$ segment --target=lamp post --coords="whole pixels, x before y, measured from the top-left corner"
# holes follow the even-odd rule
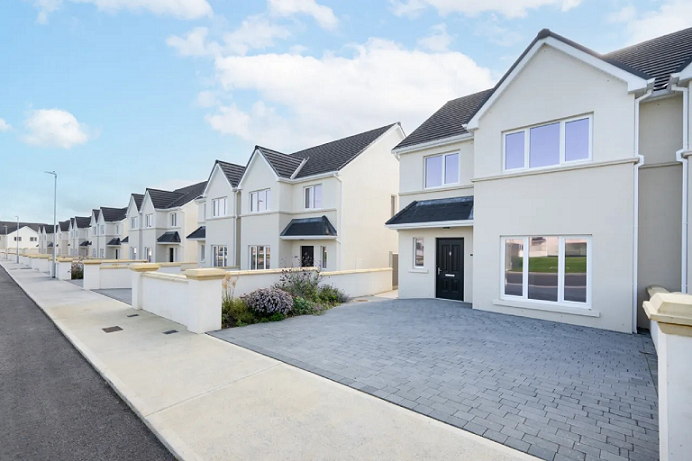
[[[18,265],[19,263],[19,217],[17,214],[16,219],[17,217],[17,223],[15,240],[16,242],[16,261]]]
[[[56,215],[57,195],[57,173],[54,171],[45,171],[45,173],[49,174],[54,176],[54,239],[55,241],[55,235],[57,224],[56,218],[57,214]],[[51,272],[52,278],[56,278],[56,245],[54,240],[53,252],[52,270]]]

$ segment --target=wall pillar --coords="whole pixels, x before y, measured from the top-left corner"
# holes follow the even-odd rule
[[[183,272],[188,281],[190,309],[187,326],[189,331],[196,333],[203,333],[221,329],[222,299],[222,280],[226,274],[226,270],[211,268],[201,268],[199,269],[188,269]]]
[[[146,272],[154,272],[159,270],[160,266],[159,264],[151,263],[144,263],[140,264],[133,264],[129,267],[132,272],[132,291],[131,300],[133,309],[142,310],[142,275]]]
[[[651,322],[651,332],[657,336],[655,343],[658,355],[659,425],[660,435],[660,461],[688,461],[692,452],[692,359],[690,355],[692,348],[692,295],[677,293],[658,292],[652,296],[651,300],[643,303],[644,310]]]
[[[71,280],[72,258],[68,258],[58,257],[56,260],[56,268],[57,272],[56,277],[60,280]]]
[[[100,260],[83,260],[83,288],[89,290],[100,289],[100,266],[103,262]]]

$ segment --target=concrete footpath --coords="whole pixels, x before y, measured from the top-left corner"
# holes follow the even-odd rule
[[[188,460],[267,459],[293,460],[304,459],[488,460],[535,459],[530,456],[323,378],[209,336],[188,333],[183,326],[142,311],[135,311],[123,303],[16,265],[2,261],[9,274],[46,313],[61,331],[172,452],[178,458]],[[118,326],[118,331],[103,331]]]

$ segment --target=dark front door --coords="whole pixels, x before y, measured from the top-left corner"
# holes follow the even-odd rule
[[[463,300],[464,270],[463,263],[464,259],[464,243],[463,239],[437,239],[436,288],[436,297],[440,298],[456,300]]]
[[[169,262],[175,262],[175,249],[172,247],[170,247],[169,250]]]
[[[314,264],[314,246],[301,246],[301,267],[312,267]]]

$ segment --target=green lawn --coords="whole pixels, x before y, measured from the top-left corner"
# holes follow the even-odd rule
[[[552,273],[558,273],[558,256],[553,257],[537,257],[529,258],[529,272]],[[565,260],[566,265],[565,272],[568,273],[586,273],[586,257],[582,256],[576,257],[566,257]],[[511,272],[522,272],[523,268],[522,258],[515,258],[516,260],[513,264],[514,266],[511,270]]]

